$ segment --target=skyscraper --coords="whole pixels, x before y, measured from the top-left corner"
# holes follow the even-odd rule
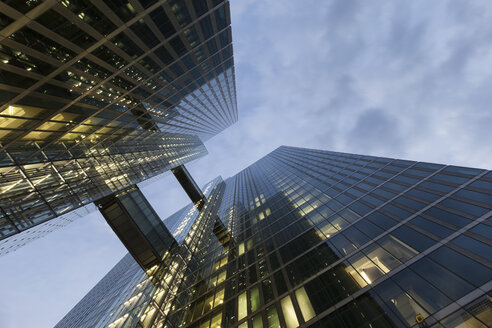
[[[237,112],[230,23],[229,2],[221,0],[206,1],[186,0],[133,1],[117,0],[64,0],[60,1],[4,1],[0,3],[0,238],[0,255],[73,220],[77,215],[61,216],[76,209],[203,156],[206,152],[203,142],[237,121]]]
[[[219,177],[207,186],[207,202],[200,212],[190,205],[166,220],[175,236],[178,230],[181,236],[164,263],[153,268],[126,287],[133,290],[126,298],[117,300],[103,316],[106,321],[101,327],[241,327],[485,327],[492,324],[492,305],[490,292],[492,287],[492,171],[394,159],[288,147],[280,147],[233,177],[222,181]],[[84,307],[82,301],[57,326],[72,327]],[[98,285],[89,293],[97,296]]]

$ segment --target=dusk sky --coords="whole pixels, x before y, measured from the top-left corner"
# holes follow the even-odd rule
[[[374,1],[280,0],[231,0],[231,7],[239,122],[205,143],[210,155],[191,164],[188,169],[200,186],[220,175],[226,179],[281,145],[286,145],[492,169],[492,2],[464,0],[403,1],[385,0]],[[97,211],[69,225],[0,258],[0,327],[53,327],[121,258],[127,251]],[[141,188],[161,218],[165,218],[188,203],[185,193],[171,175]]]

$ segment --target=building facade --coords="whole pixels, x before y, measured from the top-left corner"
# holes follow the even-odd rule
[[[1,1],[0,6],[0,241],[0,255],[73,220],[73,218],[52,220],[101,198],[124,189],[205,155],[206,151],[203,142],[237,121],[237,110],[231,36],[229,2],[222,0],[115,0],[50,0],[46,1]]]
[[[285,327],[486,327],[492,326],[492,171],[394,159],[288,147],[281,147],[226,181],[216,180],[207,195],[207,202],[201,211],[190,211],[191,207],[179,211],[167,221],[175,227],[183,226],[181,242],[172,250],[167,262],[142,275],[143,281],[151,281],[143,303],[134,306],[142,296],[125,299],[114,305],[112,319],[100,327],[188,327],[197,328],[238,327],[242,328]],[[61,323],[57,327],[72,327]]]

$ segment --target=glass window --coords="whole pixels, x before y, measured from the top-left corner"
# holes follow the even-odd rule
[[[438,327],[457,328],[473,328],[477,327],[478,328],[485,327],[483,324],[466,311],[462,309],[460,309],[440,322],[442,324]]]
[[[246,292],[244,292],[238,296],[238,320],[241,320],[247,316],[247,297]]]
[[[428,215],[444,222],[446,222],[458,227],[463,227],[472,221],[468,219],[463,217],[435,207],[429,209],[422,214],[427,215]]]
[[[435,241],[412,229],[407,226],[403,225],[396,229],[391,233],[393,235],[413,248],[421,252],[433,245]]]
[[[257,315],[252,319],[253,328],[263,328],[263,321],[261,313]]]
[[[492,247],[473,238],[464,235],[460,235],[460,236],[452,240],[453,243],[460,246],[461,247],[470,251],[481,257],[489,259],[492,255]]]
[[[471,232],[478,234],[486,238],[491,239],[492,237],[492,226],[487,225],[483,223],[481,223],[474,227],[475,228],[470,229]]]
[[[310,300],[304,288],[304,287],[301,288],[296,290],[295,293],[300,309],[304,319],[304,321],[308,321],[316,315],[316,314],[313,308]]]
[[[223,303],[224,295],[224,289],[221,289],[215,294],[214,307],[216,307],[221,304]]]
[[[210,328],[219,328],[221,327],[222,317],[222,313],[219,313],[212,317]]]
[[[492,204],[492,195],[474,191],[469,190],[465,189],[461,189],[453,195],[457,196],[470,199],[476,201],[481,202],[485,204]]]
[[[355,225],[360,231],[364,231],[364,233],[372,239],[378,236],[385,231],[383,230],[366,219],[363,219],[355,224]]]
[[[430,232],[439,237],[444,238],[448,236],[454,232],[454,231],[441,225],[429,220],[419,216],[415,218],[408,222],[412,224],[413,224],[425,230]]]
[[[445,246],[438,249],[429,255],[431,259],[449,269],[474,285],[478,287],[489,281],[492,274],[492,270],[484,266]]]
[[[374,290],[382,299],[389,313],[395,313],[399,319],[405,322],[410,326],[412,326],[416,323],[415,318],[417,314],[419,314],[427,318],[428,314],[418,302],[410,296],[410,294],[403,290],[390,279],[388,279],[374,288]]]
[[[400,261],[380,246],[374,243],[368,247],[363,250],[363,251],[371,261],[375,263],[384,273],[387,273],[400,265],[401,263]]]
[[[367,216],[367,220],[371,221],[371,222],[385,230],[386,230],[392,227],[397,224],[397,221],[379,212],[375,212]]]
[[[421,305],[431,313],[432,313],[440,309],[449,304],[451,300],[422,278],[411,271],[407,269],[392,277],[397,283]]]
[[[348,262],[352,265],[347,265],[346,269],[351,275],[361,288],[366,286],[383,275],[383,273],[374,263],[361,253],[359,253],[349,259]]]
[[[453,299],[456,300],[463,296],[474,289],[474,287],[433,261],[427,258],[422,258],[422,259],[411,265],[410,268],[438,288],[444,293]]]
[[[402,241],[395,237],[391,235],[387,235],[376,242],[379,244],[397,259],[401,262],[405,262],[410,259],[418,253],[417,251]]]
[[[282,299],[281,300],[281,304],[282,310],[286,324],[286,328],[297,328],[299,325],[297,318],[290,296],[287,296]]]
[[[470,204],[463,201],[459,201],[451,198],[448,198],[439,203],[439,204],[447,207],[453,209],[457,210],[461,212],[469,214],[473,216],[480,216],[488,212],[489,210],[482,207]]]
[[[260,307],[260,302],[259,291],[258,286],[256,286],[251,289],[250,290],[250,298],[251,312],[253,312],[257,311]]]
[[[268,326],[267,328],[280,328],[280,324],[277,312],[275,305],[271,306],[272,307],[267,308],[266,313],[267,318]]]

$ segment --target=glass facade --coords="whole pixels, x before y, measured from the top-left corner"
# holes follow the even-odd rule
[[[171,252],[170,262],[153,268],[143,279],[150,281],[145,304],[119,303],[109,323],[100,327],[238,327],[242,328],[279,327],[486,327],[492,326],[492,171],[386,158],[287,147],[282,146],[233,177],[223,181],[216,179],[206,195],[208,200],[201,211],[192,211],[192,205],[178,212],[166,221],[176,227],[187,227],[186,236]]]
[[[229,1],[163,0],[156,1],[100,0],[63,0],[59,1],[3,1],[0,6],[0,240],[18,234],[101,198],[203,156],[206,152],[203,142],[237,121],[237,110],[229,8]],[[22,235],[16,239],[30,240],[31,236]],[[13,248],[6,245],[0,252]]]

